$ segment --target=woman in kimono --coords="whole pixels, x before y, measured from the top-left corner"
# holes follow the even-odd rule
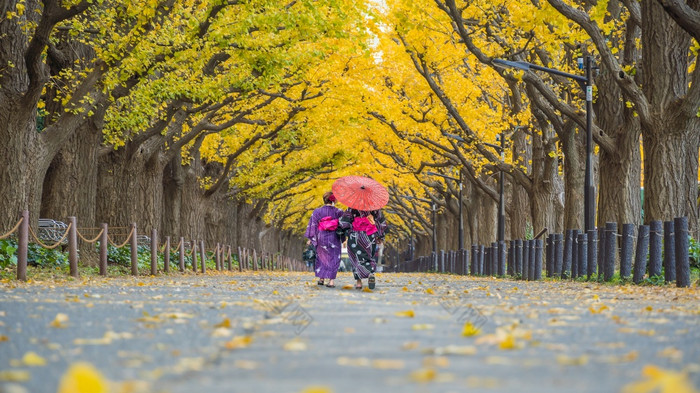
[[[355,289],[362,289],[362,279],[368,278],[368,287],[373,290],[377,282],[374,275],[377,262],[377,245],[382,243],[387,230],[387,225],[385,217],[380,210],[368,211],[364,211],[348,208],[339,220],[339,227],[346,232],[347,240],[348,257],[353,267],[354,278],[356,279]]]
[[[308,224],[305,235],[309,239],[308,243],[312,244],[316,250],[316,260],[315,275],[319,278],[318,285],[325,285],[328,287],[335,287],[334,281],[336,277],[340,262],[341,254],[341,242],[340,237],[336,234],[336,230],[338,223],[338,219],[344,212],[334,206],[336,199],[334,195],[330,192],[326,192],[323,196],[324,206],[315,209]]]

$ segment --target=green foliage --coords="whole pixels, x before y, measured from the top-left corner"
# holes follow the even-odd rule
[[[28,265],[43,267],[57,267],[67,265],[68,259],[67,252],[63,252],[56,249],[46,249],[37,244],[32,243],[28,245],[27,260]],[[0,240],[0,268],[4,268],[16,266],[18,261],[16,253],[18,248],[17,241],[10,239]]]
[[[526,221],[525,236],[525,240],[533,240],[534,236],[534,230],[532,224],[528,221],[527,223]]]
[[[46,249],[37,244],[31,243],[28,247],[28,251],[27,260],[28,264],[43,267],[54,267],[63,266],[68,264],[68,253],[60,251],[57,249]]]
[[[700,244],[696,240],[689,236],[689,252],[690,264],[691,268],[700,269]]]
[[[642,285],[653,285],[660,286],[665,285],[665,279],[664,274],[654,276],[645,278],[642,282]]]
[[[17,245],[15,241],[5,239],[7,240],[0,240],[0,268],[4,269],[10,266],[15,266],[17,263],[17,257],[16,255]]]

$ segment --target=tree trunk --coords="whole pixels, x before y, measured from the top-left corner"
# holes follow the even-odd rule
[[[511,194],[510,235],[511,239],[525,239],[527,223],[532,222],[531,215],[531,210],[529,198],[527,191],[524,187],[515,182],[511,182]],[[532,158],[532,151],[527,141],[525,133],[521,130],[517,130],[512,138],[513,144],[513,165],[526,167]]]
[[[164,165],[157,154],[141,147],[135,150],[128,147],[111,152],[101,158],[99,167],[97,207],[96,218],[101,222],[106,222],[111,226],[124,227],[136,222],[139,233],[149,234],[153,228],[158,229],[161,222],[161,217],[163,186],[163,173]]]
[[[690,36],[669,17],[657,1],[641,2],[642,16],[642,89],[654,112],[652,121],[641,124],[644,147],[645,221],[666,220],[688,215],[691,228],[697,230],[698,224],[697,198],[698,194],[698,159],[700,120],[697,116],[697,102],[684,102],[689,89],[688,60],[688,50],[691,40]],[[697,9],[697,1],[692,5]]]
[[[564,225],[565,229],[583,229],[584,197],[585,169],[585,132],[576,132],[576,128],[569,128],[560,133],[561,147],[564,154],[564,178],[565,206]],[[568,127],[574,127],[572,123],[568,123]]]

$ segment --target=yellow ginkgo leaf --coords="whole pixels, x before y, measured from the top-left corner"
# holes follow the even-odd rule
[[[650,365],[643,367],[642,374],[645,379],[641,381],[631,383],[623,387],[622,393],[648,393],[652,392],[669,393],[698,393],[698,390],[694,388],[688,377],[687,373],[662,369],[656,366]]]
[[[31,351],[26,353],[25,354],[22,359],[22,361],[25,365],[30,366],[42,366],[46,365],[46,361],[45,359],[34,352]]]
[[[412,330],[431,330],[435,328],[435,326],[431,324],[415,324],[413,325],[412,326]]]
[[[252,341],[252,337],[248,336],[237,336],[232,339],[233,340],[228,341],[224,344],[225,348],[232,350],[235,349],[244,348],[248,346],[249,346]]]
[[[429,382],[435,379],[437,375],[436,369],[428,368],[424,368],[412,372],[410,375],[410,379],[416,382]]]
[[[427,288],[426,291],[427,294],[434,294],[434,290],[431,288]]]
[[[499,348],[502,349],[513,349],[517,348],[517,343],[516,345],[515,337],[511,334],[507,334],[505,338],[499,343]]]
[[[400,317],[407,317],[411,318],[415,317],[415,314],[413,310],[406,310],[404,311],[400,311],[395,313],[395,316]]]
[[[473,325],[471,322],[466,322],[463,327],[462,336],[468,337],[477,335],[481,333],[481,330]]]
[[[331,388],[324,386],[310,386],[305,388],[300,392],[303,393],[333,393],[333,391]]]
[[[225,318],[223,321],[218,324],[214,325],[215,328],[231,328],[231,323],[229,318]]]
[[[73,364],[63,376],[59,384],[58,393],[104,393],[108,392],[108,383],[97,369],[89,363],[80,362]]]
[[[50,324],[51,327],[60,328],[65,328],[69,318],[66,314],[62,313],[58,313],[54,319]]]

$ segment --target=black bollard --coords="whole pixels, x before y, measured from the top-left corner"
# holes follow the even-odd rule
[[[485,247],[482,245],[478,245],[478,255],[479,253],[477,268],[478,274],[483,276],[485,272],[484,271]]]
[[[578,246],[577,249],[578,253],[577,260],[577,277],[585,277],[587,272],[588,252],[588,241],[586,233],[579,233],[577,239]]]
[[[562,271],[562,278],[570,278],[570,274],[572,262],[572,251],[573,245],[572,247],[573,240],[572,238],[573,234],[573,230],[570,229],[565,231],[564,248],[564,257]]]
[[[507,274],[512,277],[515,274],[514,263],[515,248],[514,245],[515,244],[514,240],[510,240],[509,243],[508,251],[507,264]]]
[[[571,276],[572,280],[578,278],[578,270],[579,272],[578,265],[579,265],[578,258],[579,255],[578,250],[579,247],[578,236],[581,232],[575,228],[572,232],[572,253]]]
[[[469,251],[465,249],[466,250],[462,250],[462,256],[464,265],[463,266],[464,271],[463,272],[464,275],[468,275],[470,273],[469,270],[470,264],[469,255]]]
[[[542,280],[542,254],[543,250],[542,250],[544,242],[540,239],[536,239],[535,242],[535,270],[534,268],[535,273],[534,280]]]
[[[528,280],[533,281],[535,280],[535,275],[536,277],[535,270],[536,263],[535,259],[536,249],[535,250],[536,246],[535,240],[530,240],[528,241],[529,245],[529,257],[528,276]]]
[[[545,263],[546,277],[553,277],[553,256],[554,246],[553,244],[554,234],[548,234],[546,241],[545,259],[546,259]]]
[[[590,280],[593,274],[595,274],[597,270],[597,258],[598,244],[597,232],[594,228],[588,231],[588,247],[587,270],[587,278]]]
[[[605,229],[605,256],[603,270],[603,277],[604,281],[609,281],[613,278],[615,267],[615,260],[617,245],[617,241],[616,237],[617,231],[617,223],[611,222],[607,222]]]
[[[562,278],[563,260],[564,249],[563,244],[563,234],[559,233],[560,234],[555,234],[555,238],[554,240],[555,244],[554,249],[554,254],[555,262],[554,260],[555,269],[554,273],[556,278]]]
[[[649,277],[661,276],[662,272],[662,256],[663,234],[663,225],[662,221],[653,221],[650,223],[649,238]]]
[[[471,268],[471,275],[475,276],[478,275],[477,263],[478,263],[478,246],[473,244],[471,248],[472,253]]]
[[[491,244],[491,276],[497,276],[498,274],[498,268],[499,250],[498,243],[495,242]]]
[[[676,281],[675,256],[675,244],[674,221],[664,221],[664,256],[663,261],[664,265],[665,279],[666,283]]]
[[[523,243],[521,239],[515,239],[515,277],[522,277],[523,263]]]
[[[498,265],[498,275],[501,276],[505,276],[506,274],[506,245],[505,241],[500,241],[498,244],[499,250],[498,254],[499,258]]]
[[[523,243],[523,261],[521,277],[524,281],[529,279],[529,244],[530,240],[524,240]]]
[[[638,285],[643,280],[646,269],[647,259],[649,248],[649,241],[650,227],[647,225],[640,225],[638,231],[638,235],[633,276],[633,282]]]
[[[600,227],[602,228],[598,228],[598,247],[597,270],[597,275],[598,281],[602,281],[603,273],[604,269],[603,269],[605,257],[605,246],[606,242],[605,227]]]
[[[623,279],[627,279],[631,276],[632,260],[632,255],[634,243],[634,224],[623,224],[622,229],[621,249],[620,256],[620,277]]]
[[[688,217],[679,217],[674,219],[675,239],[675,252],[676,283],[677,287],[689,287],[690,285],[689,245],[688,232]]]

